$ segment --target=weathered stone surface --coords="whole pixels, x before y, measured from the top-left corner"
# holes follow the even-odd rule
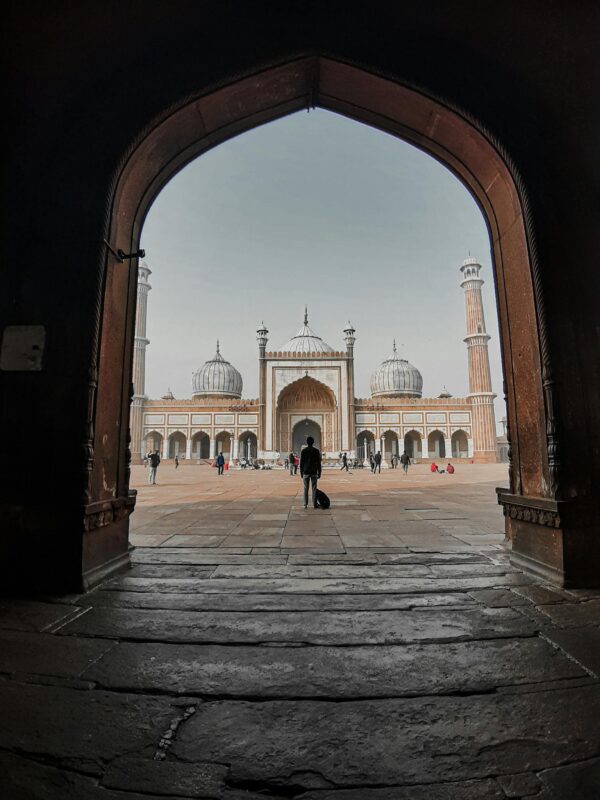
[[[107,608],[94,608],[61,629],[61,634],[94,636],[152,641],[235,643],[296,642],[316,644],[396,644],[423,641],[446,641],[532,635],[535,630],[534,624],[512,609],[422,609],[413,611],[299,612],[182,612],[175,614],[162,610]]]
[[[63,637],[47,634],[11,631],[0,631],[0,672],[7,674],[20,672],[32,674],[77,677],[92,663],[114,646],[116,642],[108,640]]]
[[[455,578],[361,578],[353,580],[349,579],[312,579],[308,580],[288,578],[279,579],[275,578],[236,580],[238,579],[199,579],[191,580],[135,578],[126,575],[115,579],[105,587],[106,590],[154,592],[178,592],[189,593],[193,591],[208,593],[216,592],[230,594],[241,593],[336,593],[340,594],[383,593],[397,594],[401,593],[448,592],[529,584],[532,579],[519,573],[513,575]]]
[[[422,577],[431,576],[431,570],[425,565],[382,565],[320,564],[318,565],[284,565],[277,567],[262,567],[257,565],[237,566],[219,566],[212,575],[213,578],[268,578],[281,577],[314,578],[411,577]],[[501,570],[492,574],[503,574]]]
[[[56,624],[81,609],[73,605],[41,602],[37,601],[4,599],[0,601],[0,629],[28,631],[41,631]]]
[[[531,585],[532,586],[520,587],[514,592],[529,600],[536,605],[543,605],[557,603],[572,602],[574,598],[569,593],[559,589],[551,589],[545,586]]]
[[[153,795],[168,796],[174,795],[189,798],[221,797],[225,787],[224,780],[229,771],[227,767],[219,764],[187,763],[126,757],[113,761],[108,767],[102,779],[103,786],[114,789],[129,791],[147,792]]]
[[[541,789],[541,784],[537,776],[529,772],[512,775],[500,775],[497,780],[507,798],[516,798],[518,799],[534,795],[538,795]]]
[[[485,589],[481,590],[472,591],[468,593],[474,600],[488,607],[507,607],[529,605],[530,601],[519,595],[514,590],[500,589]]]
[[[330,791],[308,792],[301,795],[299,800],[505,800],[505,796],[496,781],[491,779],[473,781],[429,784],[377,789],[367,788],[334,790]]]
[[[547,769],[540,772],[539,777],[543,787],[541,793],[536,796],[536,800],[564,800],[568,798],[574,800],[598,800],[600,783],[600,759],[596,758],[553,769]]]
[[[49,758],[65,767],[99,775],[103,773],[105,762],[125,753],[153,752],[162,732],[167,729],[177,712],[166,698],[95,691],[74,690],[52,686],[37,686],[10,681],[0,684],[0,704],[3,710],[0,731],[0,748],[42,758]]]
[[[548,617],[557,625],[568,627],[577,627],[587,625],[600,625],[600,600],[589,600],[589,601],[578,603],[567,603],[552,605],[538,606],[539,610]]]
[[[266,781],[274,786],[290,784],[295,773],[312,771],[339,787],[380,786],[422,782],[424,774],[432,782],[453,781],[542,769],[566,763],[576,750],[581,758],[590,758],[600,753],[600,730],[596,722],[600,709],[600,689],[596,686],[567,690],[507,696],[444,697],[335,703],[308,701],[293,702],[269,701],[258,703],[227,701],[204,703],[180,733],[173,747],[176,756],[186,761],[219,759],[231,765],[232,777]]]
[[[527,639],[493,640],[452,644],[362,647],[318,647],[270,648],[132,643],[124,642],[109,652],[86,671],[83,677],[104,687],[124,690],[169,692],[192,695],[212,695],[238,697],[324,697],[335,698],[408,696],[458,692],[482,692],[503,685],[573,678],[585,676],[584,671],[545,641],[535,638]]]
[[[442,606],[459,607],[475,604],[468,594],[458,592],[443,594],[429,593],[420,595],[402,594],[282,594],[191,594],[159,592],[100,591],[88,596],[90,606],[106,606],[171,609],[175,610],[266,611],[282,610],[295,611],[318,610],[387,610]]]
[[[130,569],[127,574],[132,577],[153,577],[176,578],[186,578],[207,577],[215,570],[215,565],[198,566],[188,565],[167,565],[137,564]]]
[[[45,764],[7,752],[0,752],[0,795],[7,800],[152,800],[153,796],[135,792],[126,794],[99,787],[97,779]]]
[[[554,627],[543,632],[546,637],[560,647],[586,669],[596,676],[600,678],[600,628],[589,626],[579,629],[561,629]]]
[[[150,788],[149,793],[142,793],[131,789],[127,790],[111,789],[99,783],[98,779],[45,764],[9,753],[0,753],[0,791],[7,800],[154,800],[158,797],[176,798],[202,798],[202,800],[264,800],[264,795],[244,790],[229,789],[225,787],[205,785],[201,792],[190,792],[190,782],[182,780],[177,787],[177,792],[169,791],[161,794],[161,785],[158,781]],[[179,765],[170,761],[162,763],[163,771],[173,770],[176,774],[206,770],[206,765]],[[149,766],[149,772],[159,762],[145,761]],[[268,795],[273,800],[285,800],[274,793]]]
[[[457,564],[468,563],[475,563],[490,564],[489,559],[484,556],[477,553],[460,553],[462,552],[448,553],[439,552],[424,554],[413,553],[399,554],[382,554],[377,557],[380,564],[423,564],[427,565],[441,563]]]
[[[244,559],[244,554],[225,552],[215,554],[214,548],[183,548],[179,549],[157,548],[153,549],[147,548],[141,550],[136,548],[131,555],[132,562],[136,564],[213,565],[222,563],[249,563],[278,564],[285,563],[285,557],[278,554],[272,554],[254,557],[250,555],[251,548],[256,546],[254,538],[246,548],[233,547],[226,550],[236,550],[245,549],[249,552],[245,555],[251,560],[247,562]]]

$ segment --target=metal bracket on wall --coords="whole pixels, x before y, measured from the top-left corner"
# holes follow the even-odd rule
[[[118,261],[122,264],[126,259],[141,258],[145,258],[145,249],[140,249],[135,252],[127,254],[121,249],[115,251],[106,239],[102,240],[109,250]]]

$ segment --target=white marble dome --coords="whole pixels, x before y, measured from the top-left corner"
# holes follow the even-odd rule
[[[371,397],[413,397],[418,398],[422,396],[423,380],[420,371],[406,360],[399,357],[397,351],[395,341],[392,356],[381,363],[380,367],[371,376]]]
[[[216,355],[192,374],[192,397],[207,396],[217,396],[237,398],[241,398],[243,385],[242,377],[239,371],[221,356],[219,342],[217,341]]]
[[[333,348],[320,337],[316,335],[308,325],[308,314],[306,309],[305,311],[304,322],[303,326],[296,335],[280,348],[281,351],[297,354],[323,354],[335,352]]]

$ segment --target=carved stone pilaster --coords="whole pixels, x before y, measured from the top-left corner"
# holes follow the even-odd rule
[[[92,503],[84,507],[84,530],[89,533],[118,521],[129,515],[133,512],[135,505],[137,492],[134,490],[130,490],[127,496]]]

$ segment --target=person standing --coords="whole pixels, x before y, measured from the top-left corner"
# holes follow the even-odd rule
[[[223,475],[224,470],[225,460],[222,451],[218,454],[216,461],[218,471],[217,475]]]
[[[394,469],[396,468],[396,461],[397,455],[396,457],[395,453],[392,453],[390,459],[391,468]]]
[[[400,458],[400,460],[404,473],[407,474],[409,465],[410,463],[410,458],[408,455],[406,451],[405,450]]]
[[[372,473],[374,473],[375,469],[375,462],[374,455],[371,453],[369,456],[370,468]]]
[[[296,475],[298,471],[300,460],[299,456],[296,454],[294,454],[294,475]]]
[[[175,455],[174,461],[175,467],[175,469],[177,469],[179,465],[179,460],[178,455]]]
[[[148,483],[154,485],[156,484],[156,475],[157,469],[160,463],[160,457],[159,452],[160,451],[156,450],[149,454],[148,458],[150,465],[148,480]]]
[[[303,482],[304,509],[308,507],[308,493],[309,485],[312,485],[312,499],[313,507],[317,508],[316,498],[317,482],[321,475],[321,455],[319,450],[314,447],[314,438],[310,435],[307,439],[307,447],[302,450],[300,461],[300,472]]]
[[[382,459],[381,452],[379,451],[378,450],[374,457],[374,473],[378,471],[381,472],[381,463]]]
[[[340,469],[343,470],[345,469],[347,473],[348,471],[348,463],[347,454],[344,452],[342,455],[342,465]]]
[[[295,454],[292,450],[289,455],[289,471],[290,475],[294,475]]]

